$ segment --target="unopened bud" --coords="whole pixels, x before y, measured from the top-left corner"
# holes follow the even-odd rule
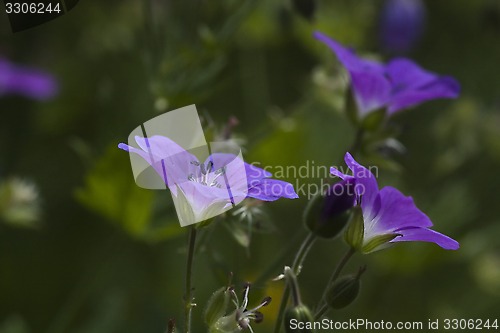
[[[312,315],[309,309],[305,305],[301,304],[300,305],[289,308],[286,312],[284,317],[285,321],[284,325],[286,333],[311,333],[315,331],[312,328],[312,324],[314,320]],[[295,326],[299,325],[294,325],[291,323],[301,323],[301,328]],[[307,325],[308,322],[311,325]]]
[[[329,287],[325,295],[325,300],[328,305],[329,306],[334,309],[340,309],[345,307],[352,303],[357,297],[359,293],[360,287],[360,278],[364,271],[365,271],[365,267],[361,267],[357,275],[352,275],[346,276],[341,278]]]
[[[326,238],[332,238],[338,235],[344,228],[348,222],[350,217],[350,210],[354,205],[356,196],[355,191],[355,179],[346,179],[330,186],[324,197],[320,196],[313,198],[306,209],[304,218],[307,226],[310,231],[319,237]]]

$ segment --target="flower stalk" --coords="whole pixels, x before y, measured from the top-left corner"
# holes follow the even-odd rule
[[[301,245],[296,255],[291,268],[291,272],[295,275],[299,275],[303,262],[309,251],[312,247],[314,243],[317,238],[317,236],[310,232]],[[290,288],[289,283],[287,278],[281,301],[274,332],[279,333],[283,319],[285,314],[285,310],[287,305],[290,294]]]
[[[327,284],[320,303],[319,309],[314,316],[315,320],[321,318],[329,309],[325,301],[326,292],[329,286],[334,284],[337,279],[345,266],[350,259],[356,251],[352,248],[349,249],[342,258],[337,265],[332,275]]]
[[[193,263],[196,241],[197,231],[195,226],[191,226],[189,231],[188,242],[188,248],[186,264],[185,298],[184,321],[185,325],[184,332],[189,333],[191,332],[191,324],[192,308],[197,305],[193,302],[192,287],[192,273]]]

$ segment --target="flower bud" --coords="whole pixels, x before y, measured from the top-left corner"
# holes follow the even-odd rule
[[[312,315],[309,309],[305,305],[301,304],[300,305],[289,308],[286,312],[284,317],[285,321],[284,325],[285,327],[285,332],[290,333],[306,333],[315,332],[311,328],[307,328],[299,329],[294,326],[292,327],[291,322],[304,323],[312,323],[314,320]]]
[[[325,238],[332,238],[338,235],[343,229],[349,220],[350,214],[350,210],[354,205],[356,195],[354,189],[355,179],[346,179],[330,186],[324,197],[320,196],[316,196],[311,200],[306,209],[304,218],[306,225],[311,232],[320,237]]]
[[[225,315],[231,298],[231,292],[227,287],[223,287],[218,290],[214,292],[208,301],[205,311],[205,322],[210,326],[214,325],[219,319]]]
[[[359,271],[357,275],[351,275],[343,277],[338,280],[329,287],[325,295],[325,300],[328,305],[329,306],[334,309],[340,309],[345,307],[352,303],[357,297],[359,293],[360,287],[360,278],[366,268],[362,267]]]

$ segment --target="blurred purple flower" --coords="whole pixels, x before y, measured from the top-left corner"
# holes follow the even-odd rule
[[[197,157],[185,150],[175,142],[164,136],[156,135],[148,138],[134,137],[140,149],[121,143],[117,145],[120,149],[137,154],[155,169],[172,193],[181,224],[186,225],[212,217],[227,210],[247,197],[254,198],[265,201],[272,201],[282,198],[298,198],[292,184],[271,178],[271,173],[257,167],[244,162],[236,155],[224,153],[213,153],[203,162],[199,161]]]
[[[358,57],[354,52],[322,33],[315,32],[314,37],[328,46],[336,55],[339,60],[349,73],[353,92],[360,116],[362,117],[371,112],[386,107],[389,115],[434,99],[451,98],[458,97],[460,89],[459,83],[453,78],[449,76],[441,76],[423,69],[411,60],[404,58],[397,58],[390,61],[386,64]]]
[[[18,66],[0,57],[0,96],[10,94],[18,95],[37,100],[47,100],[52,98],[58,93],[58,85],[56,79],[50,74],[42,70],[26,67]]]
[[[390,243],[410,241],[432,242],[447,250],[457,250],[459,246],[458,242],[449,237],[430,229],[433,225],[429,218],[415,206],[412,198],[405,196],[395,188],[388,186],[379,190],[377,182],[374,175],[365,167],[357,163],[349,153],[346,153],[344,160],[354,175],[347,175],[335,168],[331,168],[332,174],[345,180],[354,178],[356,182],[355,190],[358,197],[358,202],[361,202],[361,207],[364,226],[363,246],[365,246],[373,240],[382,236],[389,236],[386,242],[375,247],[370,252],[384,248]]]
[[[409,52],[421,38],[424,29],[426,13],[424,3],[420,0],[387,0],[383,6],[380,18],[380,39],[383,48],[391,53],[402,54]]]

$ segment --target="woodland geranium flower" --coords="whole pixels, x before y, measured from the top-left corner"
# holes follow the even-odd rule
[[[239,156],[226,153],[213,153],[204,161],[200,161],[196,156],[189,152],[167,137],[157,135],[148,138],[144,138],[136,136],[135,139],[140,149],[121,143],[117,146],[126,151],[137,154],[153,167],[164,183],[171,190],[181,226],[187,225],[202,221],[219,214],[231,208],[247,197],[250,197],[265,201],[272,201],[282,198],[294,199],[298,197],[292,185],[286,182],[270,178],[271,174],[264,170],[244,162]]]
[[[362,252],[370,252],[378,250],[396,242],[415,241],[432,242],[447,250],[455,250],[459,248],[459,243],[449,237],[430,229],[433,225],[429,218],[415,206],[413,199],[404,195],[395,188],[388,186],[379,190],[375,177],[368,169],[356,162],[350,154],[346,152],[345,161],[353,174],[347,175],[335,168],[331,167],[331,173],[343,179],[355,179],[356,183],[355,188],[361,208],[364,229],[362,243]]]
[[[455,98],[459,95],[460,86],[456,80],[448,76],[441,76],[423,69],[411,60],[404,58],[395,58],[386,64],[358,57],[354,52],[320,32],[315,32],[314,37],[328,46],[336,55],[339,60],[349,73],[351,80],[351,86],[358,109],[359,116],[363,117],[373,111],[386,108],[389,115],[434,99]]]
[[[46,100],[56,96],[58,89],[58,84],[54,77],[50,74],[41,70],[32,68],[18,66],[0,57],[0,96],[7,94],[14,94],[38,100]]]

